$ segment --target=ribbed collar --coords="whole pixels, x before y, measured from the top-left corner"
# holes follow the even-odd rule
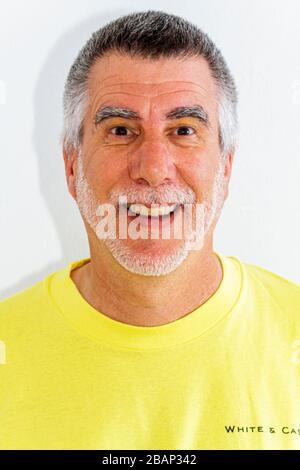
[[[72,270],[88,262],[91,258],[87,258],[69,263],[66,267],[52,274],[45,279],[48,291],[59,312],[63,315],[66,321],[81,334],[106,345],[137,350],[158,349],[178,345],[193,340],[202,335],[214,326],[232,310],[239,297],[243,283],[242,266],[238,259],[224,256],[219,253],[214,252],[220,259],[223,271],[223,278],[216,292],[203,304],[185,316],[170,323],[164,325],[147,327],[131,325],[115,320],[93,308],[82,296],[70,276]]]

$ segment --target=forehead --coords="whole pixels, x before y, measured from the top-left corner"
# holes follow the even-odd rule
[[[93,65],[90,72],[88,83],[88,88],[90,99],[89,111],[94,114],[99,107],[104,105],[119,106],[133,105],[141,112],[148,110],[155,113],[165,112],[172,107],[200,104],[212,115],[217,109],[217,87],[206,60],[200,57],[184,59],[180,58],[161,58],[154,60],[128,56],[115,53],[109,53],[97,60]]]

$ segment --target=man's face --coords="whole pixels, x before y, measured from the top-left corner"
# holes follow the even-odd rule
[[[118,208],[118,195],[126,196],[128,202],[148,206],[153,202],[163,206],[187,203],[197,204],[204,209],[203,226],[204,230],[203,247],[208,246],[226,196],[232,161],[232,155],[221,160],[218,138],[218,106],[217,89],[206,61],[201,58],[188,59],[164,58],[157,60],[134,58],[111,53],[99,59],[92,67],[88,87],[90,99],[84,122],[83,138],[80,155],[74,158],[74,185],[69,183],[70,191],[76,199],[90,235],[95,236],[98,219],[95,213],[99,204],[112,202]],[[111,253],[114,259],[129,271],[146,275],[157,275],[166,274],[177,268],[189,254],[187,240],[174,238],[164,239],[160,236],[153,239],[146,217],[138,216],[150,234],[148,238],[130,239],[119,239],[118,232],[115,240],[99,240]],[[172,226],[184,209],[182,204],[172,216],[157,218],[159,227],[168,224],[172,231]],[[122,110],[123,116],[111,116],[111,110],[116,108]],[[132,214],[127,220],[128,225],[135,218]],[[117,226],[121,215],[117,209]]]

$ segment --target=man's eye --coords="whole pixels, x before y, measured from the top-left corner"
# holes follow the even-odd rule
[[[127,127],[123,126],[114,126],[110,131],[113,135],[120,136],[128,136],[132,134],[132,133]]]
[[[194,133],[194,129],[188,126],[181,126],[177,128],[176,131],[178,131],[177,135],[192,135]]]

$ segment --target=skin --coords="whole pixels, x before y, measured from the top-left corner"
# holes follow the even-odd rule
[[[218,111],[217,88],[206,61],[201,58],[162,58],[158,60],[136,58],[109,52],[92,66],[88,87],[90,99],[84,122],[84,130],[81,148],[81,155],[85,177],[96,193],[98,199],[104,202],[108,200],[109,190],[130,186],[138,188],[141,194],[145,189],[162,187],[171,184],[179,188],[192,188],[199,203],[211,197],[215,177],[220,167],[221,155],[218,138]],[[113,257],[103,242],[97,237],[83,216],[89,242],[91,261],[83,266],[72,271],[71,278],[84,299],[97,310],[118,321],[138,326],[158,326],[174,321],[188,314],[207,301],[219,287],[222,279],[222,268],[218,258],[213,252],[213,233],[221,211],[221,206],[200,250],[190,251],[187,258],[171,273],[161,276],[143,276],[124,269]],[[157,256],[172,252],[178,240],[146,240],[123,240],[131,249]],[[97,129],[92,121],[100,106],[114,106],[131,108],[138,112],[142,119],[138,121],[115,118],[104,121]],[[210,125],[208,129],[192,117],[168,121],[164,115],[173,108],[201,104],[209,116]],[[76,178],[79,153],[74,149],[64,151],[65,173],[70,194],[76,200]],[[221,201],[222,207],[227,197],[234,155],[233,151],[226,155],[222,169],[223,190]],[[111,131],[115,126],[125,126],[134,132],[130,137],[112,136]],[[177,135],[177,129],[181,126],[192,127],[196,132],[192,135]]]

